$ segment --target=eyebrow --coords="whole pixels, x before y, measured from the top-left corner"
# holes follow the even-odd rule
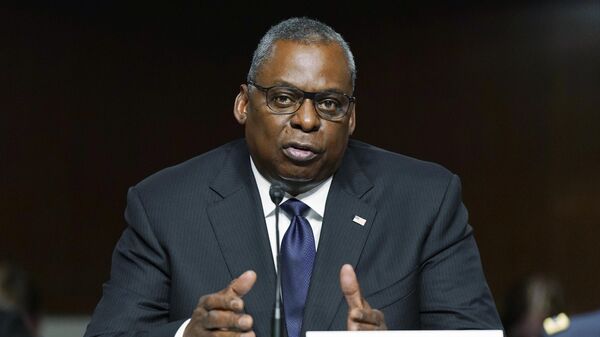
[[[315,92],[311,91],[306,91],[301,89],[296,86],[291,84],[291,83],[284,81],[276,81],[271,85],[266,87],[277,86],[281,86],[286,87],[293,88],[307,92],[316,93],[320,93],[325,92],[342,94],[347,95],[345,92],[337,88],[329,88]]]

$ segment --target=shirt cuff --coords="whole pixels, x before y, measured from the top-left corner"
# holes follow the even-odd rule
[[[183,337],[184,333],[185,330],[191,319],[187,319],[179,328],[176,333],[174,337]]]

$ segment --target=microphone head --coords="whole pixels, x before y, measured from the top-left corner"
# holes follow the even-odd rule
[[[275,205],[279,205],[281,202],[283,198],[285,193],[283,187],[280,183],[273,183],[270,188],[269,193],[270,197],[272,201]]]

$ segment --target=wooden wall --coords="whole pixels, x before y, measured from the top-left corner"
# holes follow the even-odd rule
[[[298,8],[235,6],[182,3],[166,5],[125,6],[116,1],[95,2],[59,1],[52,5],[30,2],[0,6],[0,258],[11,257],[31,272],[41,286],[46,310],[52,313],[90,313],[99,298],[102,284],[108,277],[111,251],[124,226],[123,213],[127,188],[153,172],[187,159],[243,134],[231,115],[239,84],[244,81],[253,48],[269,25],[289,16],[304,15],[320,18],[341,32],[350,43],[358,63],[356,138],[395,151],[442,164],[462,177],[464,197],[477,238],[489,282],[499,305],[511,284],[530,272],[543,272],[558,277],[566,289],[568,306],[575,312],[600,308],[600,153],[600,4],[596,2],[548,2],[442,5],[405,4],[398,10],[370,4]]]

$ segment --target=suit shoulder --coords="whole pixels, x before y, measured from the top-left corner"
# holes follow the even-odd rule
[[[141,193],[152,192],[158,190],[165,192],[172,189],[180,190],[183,189],[196,189],[209,184],[218,173],[228,155],[235,146],[242,146],[243,140],[238,140],[223,145],[173,166],[165,168],[149,176],[134,186]]]

